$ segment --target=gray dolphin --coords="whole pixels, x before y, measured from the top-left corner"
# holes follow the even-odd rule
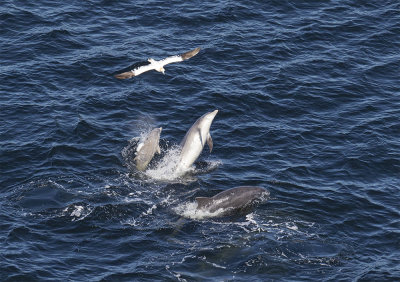
[[[239,213],[243,213],[249,210],[253,206],[257,203],[261,202],[267,199],[269,195],[269,191],[260,187],[254,186],[240,186],[238,187],[232,188],[219,193],[212,197],[199,197],[195,198],[197,205],[198,210],[207,212],[212,213],[217,212],[217,216],[225,216],[234,214]]]
[[[135,160],[137,169],[141,171],[144,171],[156,152],[160,154],[159,140],[162,129],[162,127],[158,128],[156,128],[151,131],[143,142],[138,145],[137,150],[136,157],[133,159]]]
[[[198,119],[197,120],[188,131],[180,144],[181,148],[180,158],[176,168],[176,173],[180,174],[184,172],[194,163],[201,153],[206,142],[207,142],[211,153],[213,146],[213,142],[209,131],[212,122],[219,110],[215,110],[205,114]]]

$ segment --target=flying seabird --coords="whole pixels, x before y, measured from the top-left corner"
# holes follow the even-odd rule
[[[130,78],[134,76],[137,76],[143,73],[151,70],[155,70],[164,74],[165,72],[164,66],[171,63],[180,62],[188,59],[196,55],[200,50],[199,46],[198,48],[182,54],[181,55],[171,56],[159,61],[153,60],[155,59],[150,58],[146,61],[133,64],[133,65],[118,72],[114,77],[120,79],[125,79]]]

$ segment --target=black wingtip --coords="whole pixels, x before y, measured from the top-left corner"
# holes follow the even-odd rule
[[[131,72],[125,72],[123,73],[122,73],[114,75],[115,78],[120,79],[127,79],[132,77],[135,75]]]
[[[111,74],[116,78],[119,79],[126,79],[135,76],[132,71],[141,67],[141,66],[145,66],[150,64],[151,63],[147,61],[143,61],[141,62],[140,62],[133,64],[130,66],[123,69],[121,69]]]
[[[195,49],[185,53],[181,54],[182,60],[186,60],[194,56],[199,53],[200,49],[200,47],[199,47],[195,48]]]

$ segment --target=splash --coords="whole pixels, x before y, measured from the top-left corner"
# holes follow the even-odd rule
[[[167,150],[167,151],[162,159],[152,168],[145,171],[145,174],[149,177],[156,180],[170,181],[178,178],[183,175],[176,172],[176,167],[179,161],[180,157],[180,146],[174,146]]]
[[[199,220],[209,218],[217,217],[224,213],[225,210],[221,208],[213,212],[210,212],[206,210],[201,209],[197,209],[198,206],[196,202],[186,202],[188,203],[183,203],[172,209],[179,215],[187,218]]]
[[[180,159],[180,153],[181,151],[179,145],[174,145],[166,151],[164,156],[154,165],[150,168],[145,171],[145,175],[150,178],[155,180],[171,182],[172,181],[177,181],[181,183],[191,182],[197,180],[196,175],[206,173],[214,170],[221,165],[222,161],[207,161],[197,162],[186,170],[177,172],[176,168]]]
[[[221,161],[203,161],[197,162],[185,171],[176,172],[176,168],[179,162],[180,158],[181,149],[179,145],[175,145],[169,146],[168,141],[160,139],[161,144],[160,145],[162,149],[161,155],[156,155],[150,163],[147,169],[143,172],[137,170],[134,160],[137,152],[140,148],[153,128],[154,127],[150,126],[142,129],[140,135],[132,138],[127,146],[123,148],[121,153],[125,163],[131,174],[138,178],[165,182],[174,182],[185,183],[197,180],[196,175],[206,173],[214,170],[221,165]]]

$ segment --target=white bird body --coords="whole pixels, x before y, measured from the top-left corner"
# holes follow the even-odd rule
[[[165,72],[164,66],[168,64],[173,63],[180,62],[188,59],[196,55],[200,51],[199,47],[191,51],[184,53],[180,55],[172,56],[166,58],[158,61],[151,58],[148,59],[147,62],[142,62],[135,64],[130,67],[128,71],[122,71],[114,76],[119,79],[125,79],[130,78],[134,76],[137,76],[143,73],[151,70],[155,70],[164,74]]]

